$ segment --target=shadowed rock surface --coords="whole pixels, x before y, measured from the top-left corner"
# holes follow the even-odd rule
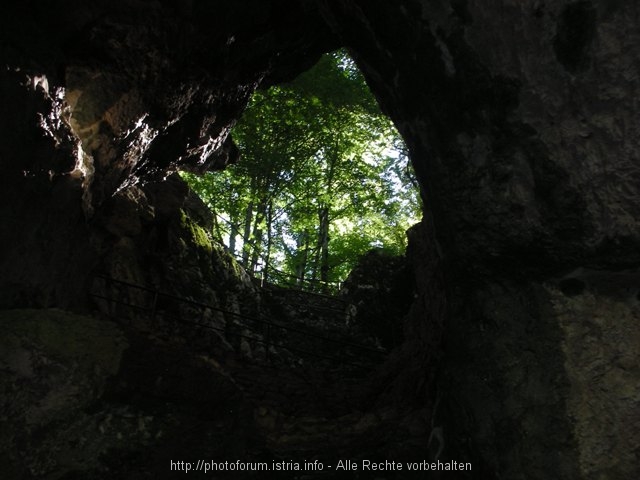
[[[322,53],[344,45],[352,54],[385,112],[393,119],[409,148],[426,208],[424,222],[410,231],[409,258],[416,295],[402,322],[404,342],[371,374],[368,398],[377,411],[394,410],[394,425],[421,425],[414,438],[402,426],[386,445],[407,445],[426,459],[472,461],[471,479],[621,479],[640,478],[640,342],[638,338],[640,268],[640,123],[639,8],[635,2],[603,0],[561,1],[277,0],[206,1],[128,0],[88,2],[61,0],[46,2],[5,2],[0,22],[0,90],[4,104],[0,118],[0,246],[0,306],[5,309],[61,309],[87,314],[99,308],[87,294],[108,289],[94,279],[100,273],[247,314],[260,311],[262,298],[243,273],[205,234],[210,219],[179,179],[168,175],[178,167],[194,171],[214,170],[238,160],[229,132],[255,89],[287,80],[311,66]],[[145,454],[123,463],[143,473],[157,460],[180,456],[183,444],[167,440],[163,448],[143,449],[147,422],[128,379],[139,360],[156,377],[167,362],[188,379],[171,387],[170,402],[197,426],[184,446],[204,445],[221,432],[229,432],[228,455],[253,456],[253,429],[234,429],[230,419],[250,423],[244,415],[202,417],[201,400],[220,409],[237,401],[238,390],[192,351],[152,340],[148,325],[133,319],[134,341],[109,321],[90,317],[59,347],[39,347],[39,328],[67,329],[69,313],[27,314],[3,316],[2,361],[3,405],[26,405],[2,415],[2,442],[23,453],[7,453],[8,478],[98,478],[123,459],[98,455],[94,446],[62,445],[65,432],[94,428],[97,417],[84,411],[106,386],[125,382],[117,402],[134,416],[121,420]],[[214,333],[199,341],[217,362],[234,349],[224,334]],[[110,354],[75,349],[95,336],[104,337]],[[33,389],[17,380],[35,375],[34,362],[48,366]],[[229,321],[211,311],[204,320],[212,328]],[[165,409],[166,429],[179,422]],[[186,339],[187,328],[171,334]],[[99,373],[84,371],[97,364]]]

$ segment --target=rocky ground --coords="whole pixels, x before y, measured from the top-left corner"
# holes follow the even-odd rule
[[[158,310],[153,329],[136,314],[129,318],[113,316],[80,316],[60,310],[3,310],[0,323],[3,332],[0,356],[3,426],[0,441],[6,478],[175,478],[168,461],[230,460],[302,463],[315,461],[334,466],[339,460],[386,459],[411,459],[428,444],[430,429],[427,412],[405,412],[377,401],[376,370],[388,359],[388,352],[378,346],[375,338],[347,325],[348,304],[340,298],[274,288],[261,293],[268,300],[271,317],[260,317],[274,324],[268,346],[264,330],[256,332],[245,321],[239,342],[204,324],[182,323]],[[329,470],[286,474],[283,478],[332,478],[335,473]],[[104,309],[109,300],[101,299],[97,304]],[[253,478],[247,473],[233,478]],[[401,478],[390,475],[378,478]]]

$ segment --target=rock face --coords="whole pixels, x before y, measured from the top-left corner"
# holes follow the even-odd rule
[[[429,210],[427,234],[445,266],[444,288],[449,308],[439,310],[444,326],[438,400],[434,424],[442,426],[446,455],[469,455],[486,478],[625,478],[639,475],[637,456],[640,425],[637,417],[638,405],[637,372],[610,362],[612,358],[636,358],[639,348],[622,342],[638,319],[638,256],[640,189],[637,137],[628,134],[638,123],[636,99],[640,86],[639,67],[629,48],[640,41],[637,27],[628,19],[639,12],[629,2],[492,2],[471,0],[463,2],[323,2],[326,19],[353,51],[373,90],[408,142]],[[594,271],[600,286],[579,279],[582,271]],[[617,412],[622,410],[629,415],[624,422]],[[422,285],[431,275],[424,271]]]
[[[0,383],[3,415],[0,442],[4,478],[167,478],[171,474],[168,463],[172,456],[180,456],[184,461],[193,456],[231,458],[252,447],[246,441],[253,438],[251,416],[237,387],[214,362],[191,355],[188,349],[168,345],[126,333],[114,324],[57,310],[7,310],[0,317],[1,340],[0,363],[3,373]]]
[[[176,174],[159,183],[152,182],[141,187],[131,186],[116,193],[102,208],[96,221],[107,230],[94,237],[94,244],[101,240],[101,250],[106,253],[95,270],[107,279],[93,278],[91,294],[134,304],[152,310],[154,306],[151,293],[108,282],[112,279],[136,285],[149,287],[160,292],[167,292],[182,298],[195,300],[235,313],[251,314],[256,312],[260,299],[247,274],[224,251],[222,246],[212,241],[208,233],[212,228],[212,214],[202,202]],[[219,312],[210,311],[202,320],[216,328],[224,328],[226,322],[232,323],[235,318],[226,318]],[[183,303],[173,305],[156,305],[156,309],[164,309],[180,316],[189,316],[188,305]],[[101,305],[101,312],[125,317],[135,312],[124,309],[114,312]]]
[[[104,215],[127,197],[146,203],[138,191],[124,191],[145,182],[164,179],[175,166],[196,171],[221,168],[237,159],[238,153],[228,134],[257,85],[285,79],[311,65],[333,41],[311,5],[299,5],[295,2],[186,2],[142,2],[124,0],[101,5],[65,0],[32,8],[15,1],[6,5],[2,23],[2,67],[0,86],[6,109],[0,127],[4,139],[0,153],[7,176],[2,179],[2,217],[6,220],[0,243],[22,247],[22,254],[2,256],[3,305],[53,305],[78,307],[85,295],[77,295],[90,281],[90,273],[113,248],[103,234],[104,229],[112,233],[122,226],[104,225]]]
[[[352,306],[349,312],[348,323],[364,331],[374,334],[387,349],[404,343],[402,322],[409,309],[414,298],[414,286],[412,280],[411,270],[405,258],[388,255],[384,251],[371,250],[363,256],[345,281],[339,294]]]
[[[144,283],[216,297],[230,285],[232,292],[251,290],[242,279],[200,235],[208,221],[177,180],[161,181],[177,166],[193,170],[218,169],[238,158],[228,133],[255,88],[287,79],[311,65],[321,52],[343,45],[350,49],[385,111],[392,117],[409,146],[427,209],[424,223],[414,231],[412,262],[417,295],[406,318],[403,343],[379,375],[389,381],[379,400],[431,412],[433,458],[469,459],[474,465],[473,478],[546,478],[623,479],[640,477],[640,401],[637,334],[640,282],[640,182],[638,104],[640,89],[638,6],[633,2],[604,0],[556,1],[421,0],[193,1],[149,1],[85,2],[61,0],[36,6],[15,1],[3,6],[0,85],[4,104],[0,125],[0,214],[3,220],[0,235],[1,307],[68,307],[86,310],[94,273],[105,272]]]
[[[621,266],[637,264],[638,223],[632,220],[639,206],[636,139],[625,132],[638,122],[633,103],[623,101],[638,95],[638,67],[628,49],[638,38],[638,31],[628,20],[637,8],[618,2],[553,2],[553,6],[534,1],[493,3],[478,0],[429,6],[426,2],[403,2],[384,6],[379,1],[364,7],[346,0],[329,9],[336,29],[341,31],[345,43],[354,49],[363,71],[409,143],[441,238],[454,243],[446,247],[465,268],[482,269],[494,257],[496,268],[516,270],[527,268],[537,271],[575,265],[588,258]]]

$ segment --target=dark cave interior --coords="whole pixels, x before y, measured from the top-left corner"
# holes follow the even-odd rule
[[[639,5],[629,1],[397,0],[221,0],[9,1],[2,6],[1,37],[0,194],[0,272],[0,461],[5,479],[170,478],[184,473],[185,462],[263,462],[273,470],[317,460],[333,470],[277,472],[279,478],[380,478],[541,479],[640,479],[640,247],[640,124]],[[348,330],[343,301],[257,287],[240,267],[206,236],[211,215],[174,171],[216,171],[239,159],[229,133],[256,89],[290,80],[338,46],[349,50],[380,105],[405,139],[427,208],[422,222],[411,228],[405,261],[362,281],[361,303],[399,327],[383,356],[369,334]],[[472,464],[471,470],[372,471],[365,462]],[[264,314],[286,319],[289,330],[277,332],[264,320],[250,336],[248,321]],[[315,360],[306,360],[277,343],[285,340],[303,350],[317,348]],[[262,478],[265,472],[220,472],[220,478]],[[311,343],[311,336],[336,336],[352,345]],[[337,462],[355,462],[359,470],[336,471]],[[365,345],[372,356],[354,351]]]

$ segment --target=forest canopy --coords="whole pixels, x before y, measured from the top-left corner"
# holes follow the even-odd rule
[[[183,177],[214,213],[214,237],[242,262],[249,273],[265,273],[273,280],[288,274],[299,283],[326,284],[344,280],[361,255],[373,248],[380,248],[392,254],[402,254],[406,246],[406,229],[420,219],[420,205],[405,147],[393,124],[381,111],[355,64],[344,51],[324,55],[314,67],[291,82],[255,93],[249,106],[231,134],[242,153],[239,163],[222,172],[209,172],[202,177],[182,172]]]

